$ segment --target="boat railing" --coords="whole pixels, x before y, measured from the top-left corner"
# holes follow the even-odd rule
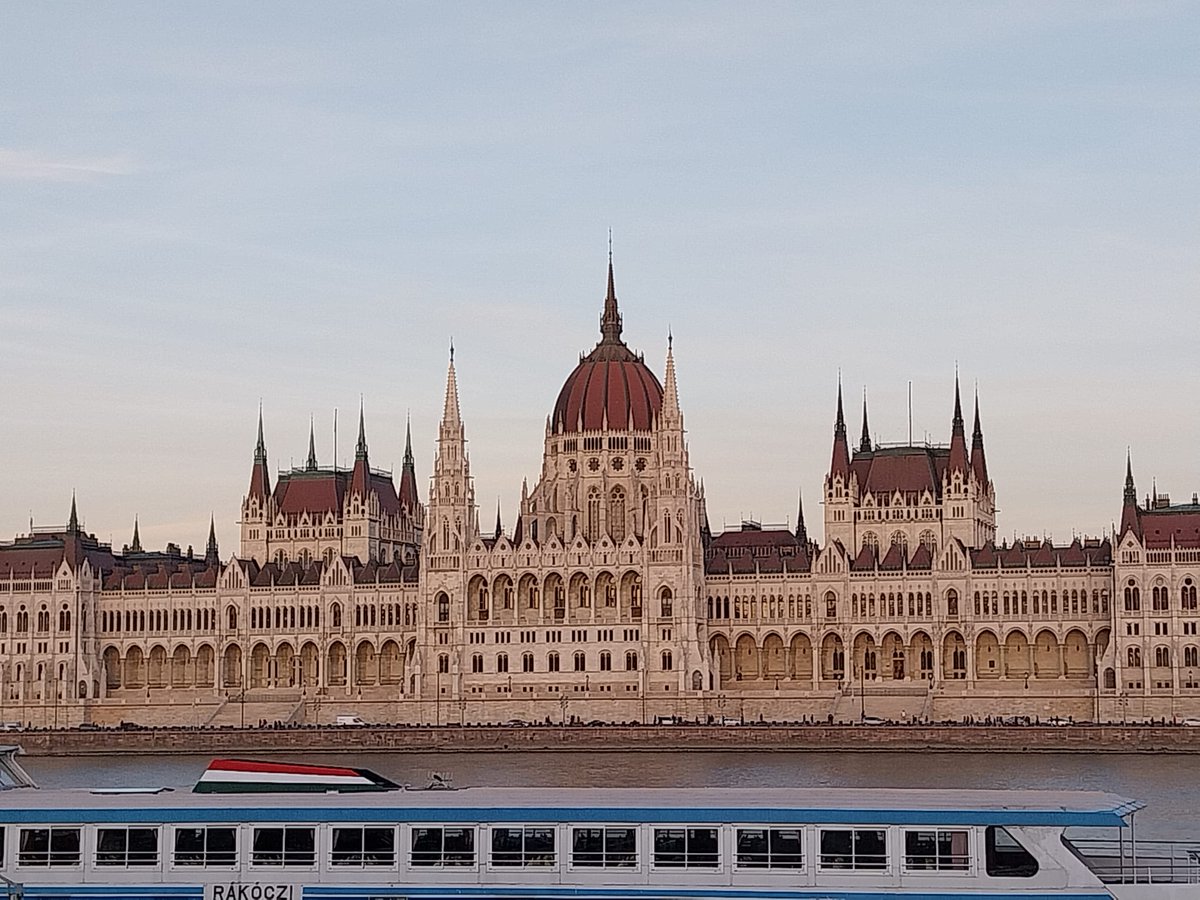
[[[24,888],[22,884],[13,881],[3,875],[0,875],[0,895],[7,900],[24,900]]]
[[[1098,839],[1064,838],[1063,842],[1106,884],[1200,884],[1200,841],[1139,841]]]

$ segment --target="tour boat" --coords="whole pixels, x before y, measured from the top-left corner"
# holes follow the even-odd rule
[[[1132,823],[1141,803],[1103,792],[820,789],[449,788],[413,790],[358,768],[221,760],[214,763],[191,792],[157,788],[37,789],[15,760],[16,747],[0,752],[0,877],[10,897],[112,900],[436,900],[447,898],[558,900],[685,900],[838,900],[992,898],[1015,900],[1179,900],[1200,897],[1200,843],[1151,846],[1133,839]],[[1066,829],[1116,829],[1112,841],[1069,839]]]

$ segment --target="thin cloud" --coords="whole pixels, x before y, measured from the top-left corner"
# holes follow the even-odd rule
[[[105,178],[131,174],[135,170],[130,160],[121,156],[98,158],[55,158],[28,151],[0,148],[0,179],[22,181],[73,182],[89,182]]]

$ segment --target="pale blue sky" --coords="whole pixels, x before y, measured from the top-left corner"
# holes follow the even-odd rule
[[[1179,501],[1200,487],[1197,339],[1200,328],[1200,7],[1196,4],[963,4],[933,4],[74,4],[8,3],[0,7],[0,267],[2,414],[0,537],[65,520],[73,488],[88,528],[121,545],[138,514],[145,544],[203,544],[211,509],[226,554],[235,550],[238,508],[248,481],[260,397],[272,467],[303,459],[311,413],[323,462],[330,459],[333,408],[340,409],[342,459],[352,453],[351,421],[363,394],[373,463],[399,466],[408,409],[424,497],[452,335],[482,520],[490,528],[498,496],[511,525],[522,476],[537,479],[545,418],[580,352],[595,343],[610,225],[627,339],[660,374],[671,327],[694,468],[706,482],[712,521],[793,521],[799,488],[816,523],[840,368],[856,435],[862,386],[870,389],[872,429],[881,440],[906,439],[906,389],[913,380],[915,436],[948,441],[955,361],[968,394],[978,380],[1002,535],[1100,533],[1118,516],[1126,446],[1132,447],[1140,494],[1157,484]]]

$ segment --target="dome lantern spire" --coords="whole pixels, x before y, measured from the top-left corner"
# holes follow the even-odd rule
[[[612,252],[612,236],[610,228],[609,235],[609,249],[608,260],[607,289],[601,321],[601,327],[602,343],[621,343],[622,323],[615,292]]]

